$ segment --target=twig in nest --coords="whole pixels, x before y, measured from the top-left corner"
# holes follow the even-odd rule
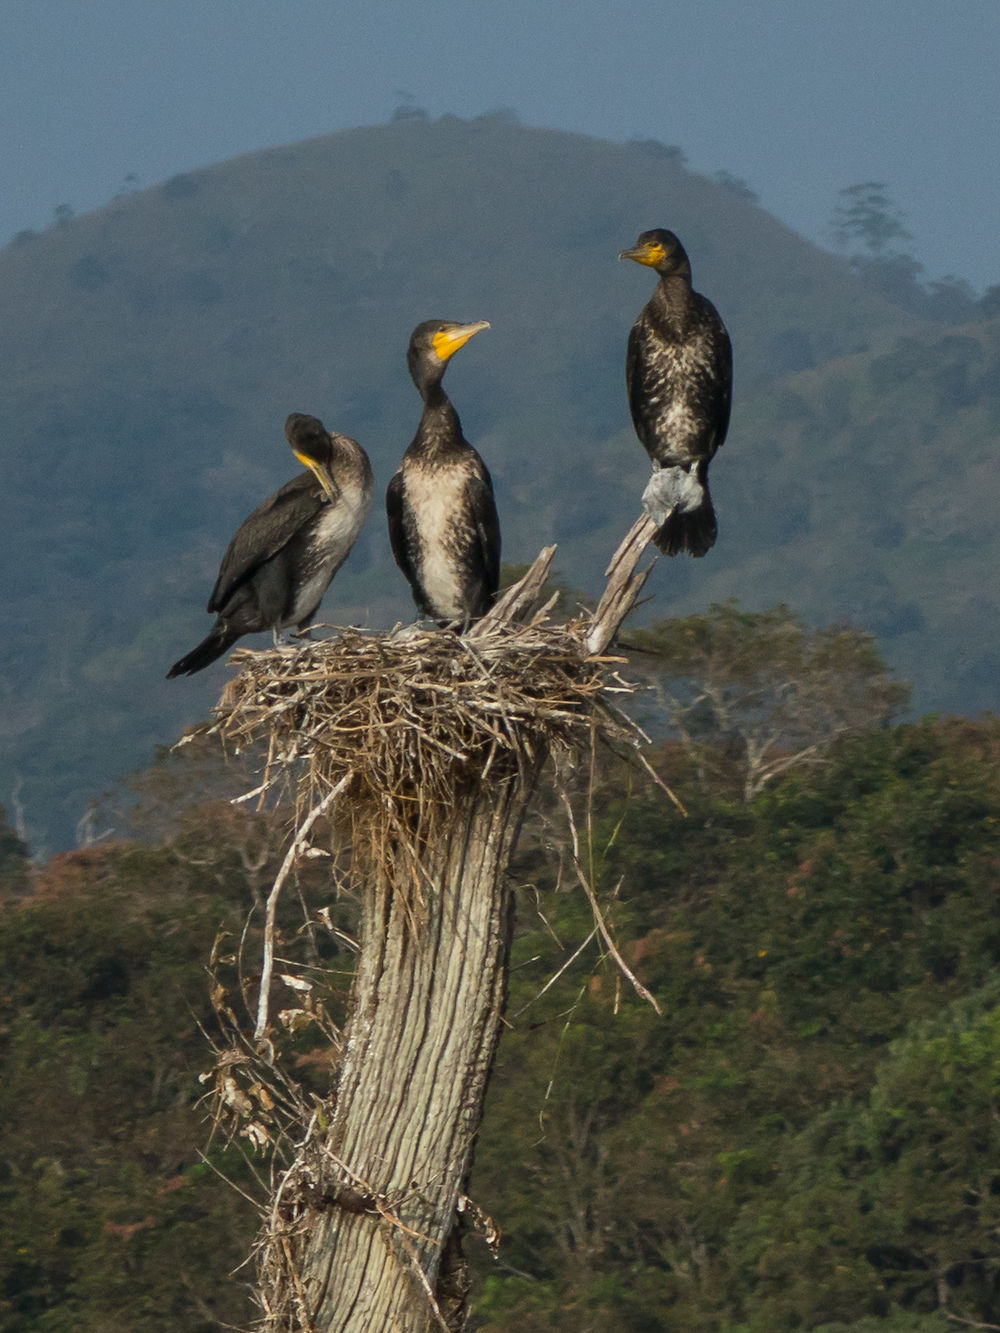
[[[638,979],[628,966],[616,946],[603,917],[597,899],[581,861],[579,837],[571,804],[565,790],[560,790],[559,795],[566,811],[573,849],[573,858],[578,880],[587,895],[593,914],[596,925],[611,955],[638,995],[651,1004],[658,1016],[662,1016],[662,1011],[655,997]]]
[[[261,1041],[268,1026],[269,997],[274,957],[274,939],[277,902],[284,883],[314,824],[326,811],[347,786],[351,775],[349,771],[309,812],[297,829],[269,894],[266,905],[263,947],[263,957],[254,1040]]]
[[[547,992],[555,983],[572,965],[598,933],[596,925],[564,963],[545,983],[530,1000],[511,1016],[516,1019]]]
[[[229,685],[212,729],[240,748],[276,736],[273,765],[297,772],[299,809],[309,810],[332,787],[348,776],[344,805],[351,819],[355,845],[376,850],[402,831],[416,851],[450,815],[460,790],[482,783],[484,771],[496,782],[533,772],[538,754],[571,751],[590,727],[593,710],[604,686],[605,661],[588,657],[577,627],[534,623],[518,625],[501,624],[476,635],[474,644],[448,631],[426,630],[404,640],[347,630],[340,638],[308,645],[291,655],[271,652],[235,654],[244,669]],[[599,723],[602,733],[636,745],[635,732],[624,719],[608,716]]]

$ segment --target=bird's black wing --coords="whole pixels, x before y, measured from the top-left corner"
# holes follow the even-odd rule
[[[481,469],[469,478],[466,493],[469,510],[477,536],[479,553],[488,589],[491,597],[495,596],[499,583],[501,548],[501,535],[491,475],[480,459]]]
[[[398,470],[389,483],[386,493],[386,509],[391,550],[398,566],[412,587],[417,587],[417,576],[410,554],[405,516],[405,505],[403,475]]]
[[[647,381],[649,361],[646,352],[646,345],[651,336],[651,332],[646,325],[643,313],[630,330],[627,347],[626,370],[627,393],[630,411],[637,436],[644,447],[653,457],[656,444],[655,431],[651,422],[649,400],[652,387]]]
[[[235,590],[267,561],[275,556],[305,524],[313,518],[325,501],[321,486],[310,473],[302,473],[287,483],[257,507],[240,526],[230,542],[222,561],[218,577],[207,606],[209,612],[219,612],[227,603]]]
[[[710,301],[702,297],[705,354],[703,369],[702,401],[714,448],[720,447],[726,439],[731,414],[733,364],[731,340],[720,316]]]

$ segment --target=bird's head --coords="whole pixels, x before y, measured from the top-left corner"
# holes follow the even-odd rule
[[[685,249],[676,235],[669,230],[657,228],[641,233],[635,245],[619,252],[618,259],[626,258],[653,269],[661,276],[681,275],[690,278],[690,264]]]
[[[288,416],[285,425],[286,438],[298,461],[313,472],[329,499],[336,502],[338,491],[332,473],[332,450],[331,437],[320,419],[307,414],[293,413]]]
[[[418,325],[411,336],[407,357],[409,370],[418,388],[440,380],[449,359],[477,333],[491,326],[486,320],[466,324],[440,320],[428,320]]]

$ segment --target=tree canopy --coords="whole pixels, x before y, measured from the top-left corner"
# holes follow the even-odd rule
[[[909,687],[890,678],[872,636],[845,625],[810,630],[784,604],[762,613],[748,612],[731,600],[702,614],[656,622],[634,636],[641,654],[633,662],[650,679],[661,723],[665,719],[669,735],[678,739],[704,782],[712,778],[739,785],[744,800],[751,800],[769,782],[789,769],[822,763],[838,738],[888,722],[908,698]]]
[[[591,907],[562,870],[570,853],[542,810],[528,821],[514,872],[520,899],[506,1022],[471,1184],[471,1197],[504,1231],[498,1261],[470,1236],[479,1284],[473,1326],[483,1333],[619,1332],[922,1333],[1000,1322],[996,1104],[1000,1075],[1000,944],[995,873],[1000,860],[1000,722],[932,719],[843,730],[818,763],[785,766],[746,800],[724,737],[703,736],[705,781],[680,744],[651,752],[688,808],[683,818],[657,788],[608,760],[593,773],[593,808],[582,851],[625,961],[659,1000],[662,1018],[633,994],[595,940]],[[131,835],[31,867],[17,835],[1,828],[0,1112],[7,1128],[0,1182],[0,1320],[15,1333],[205,1330],[253,1317],[239,1265],[251,1247],[266,1160],[252,1137],[213,1138],[200,1075],[213,1059],[201,1031],[216,1021],[204,965],[218,939],[215,1001],[240,1012],[255,981],[239,960],[244,921],[281,860],[282,828],[218,800],[229,779],[207,753],[189,745],[141,777]],[[330,899],[323,858],[304,862],[278,936],[283,957],[298,951],[315,965],[317,1003],[342,1014],[351,968],[322,916],[349,931],[353,904]],[[331,1063],[306,1026],[287,1035],[289,1067],[304,1088],[327,1089]],[[778,610],[742,622],[747,646],[797,622]],[[862,639],[839,659],[871,686],[884,680]],[[742,681],[752,692],[773,654],[747,651]],[[738,613],[723,607],[717,617],[740,644]],[[824,637],[799,625],[800,647]],[[243,957],[255,948],[252,919]]]

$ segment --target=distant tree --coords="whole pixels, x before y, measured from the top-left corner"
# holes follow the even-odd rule
[[[823,768],[796,771],[749,806],[706,795],[679,821],[659,797],[639,794],[610,774],[594,824],[594,852],[605,883],[621,886],[609,911],[624,953],[662,1004],[664,1017],[618,995],[613,977],[597,964],[588,978],[572,955],[585,917],[572,893],[560,891],[552,844],[530,869],[539,897],[521,903],[508,1018],[471,1193],[505,1228],[500,1265],[483,1260],[487,1288],[476,1307],[483,1333],[568,1333],[572,1330],[696,1333],[721,1327],[747,1333],[939,1333],[974,1318],[1000,1322],[983,1300],[996,1276],[996,1120],[984,1107],[996,1081],[998,935],[993,926],[1000,803],[998,722],[953,720],[881,728],[846,739]]]
[[[887,253],[877,257],[857,255],[850,258],[850,267],[852,272],[901,306],[918,314],[926,301],[926,294],[920,283],[920,276],[923,272],[923,265],[910,255],[901,253]]]
[[[178,174],[168,179],[159,189],[164,198],[171,199],[186,198],[198,193],[203,187],[203,178],[185,174]]]
[[[860,277],[907,310],[937,322],[955,324],[975,318],[975,297],[967,282],[951,274],[924,286],[921,281],[923,266],[910,254],[899,248],[899,243],[914,239],[904,224],[904,215],[888,198],[885,185],[877,182],[866,182],[839,191],[841,202],[835,209],[831,219],[830,230],[837,244],[849,253],[850,267]]]
[[[503,125],[520,125],[520,116],[514,107],[502,105],[482,113],[474,118],[477,123],[486,122]]]
[[[56,206],[53,213],[53,221],[56,226],[64,226],[71,222],[75,216],[75,211],[71,205],[67,203],[63,203]]]
[[[807,628],[785,604],[762,613],[743,611],[731,600],[700,615],[658,622],[635,637],[646,657],[636,657],[632,663],[652,679],[654,694],[673,735],[679,740],[703,781],[738,785],[743,799],[750,801],[770,781],[791,769],[823,762],[834,742],[841,736],[886,722],[908,698],[908,686],[890,679],[871,635],[849,627]]]
[[[676,145],[666,145],[661,141],[654,138],[641,138],[637,137],[628,140],[628,146],[646,155],[667,158],[679,165],[684,165],[687,159],[683,149]]]
[[[392,122],[417,121],[428,121],[430,117],[428,112],[422,107],[401,105],[394,108],[391,117]]]
[[[889,200],[884,183],[867,182],[840,190],[841,202],[833,212],[829,228],[838,246],[849,252],[849,266],[856,275],[900,306],[924,318],[954,324],[973,317],[973,293],[963,280],[949,276],[932,283],[929,288],[922,285],[923,265],[910,254],[898,247],[898,243],[914,239],[904,224],[904,214]]]
[[[413,93],[397,90],[395,95],[401,100],[393,109],[390,119],[393,123],[403,121],[414,120],[429,121],[429,113],[423,108],[417,105]]]
[[[994,985],[961,1000],[937,1017],[912,1026],[892,1045],[877,1069],[869,1097],[825,1111],[782,1149],[767,1202],[757,1199],[730,1233],[733,1262],[758,1277],[750,1303],[751,1328],[810,1328],[833,1316],[844,1321],[828,1330],[861,1328],[854,1320],[889,1306],[922,1313],[928,1320],[891,1326],[927,1330],[955,1326],[995,1330],[1000,1271],[995,1242],[1000,1215],[995,1164],[1000,1141],[995,1105],[997,1072],[1000,1067],[1000,1010]]]
[[[715,173],[713,178],[716,183],[731,192],[751,202],[756,202],[758,198],[756,193],[745,179],[734,176],[727,171],[721,170]]]
[[[119,843],[54,857],[32,877],[31,892],[4,901],[0,962],[5,980],[0,997],[0,1117],[4,1126],[4,1163],[0,1178],[0,1325],[9,1333],[130,1330],[153,1333],[244,1325],[252,1313],[243,1282],[219,1279],[219,1270],[234,1269],[252,1236],[258,1215],[245,1201],[255,1182],[238,1149],[210,1143],[198,1074],[207,1059],[202,1027],[213,1024],[203,967],[221,923],[238,939],[248,903],[236,870],[221,890],[198,865],[181,863],[169,848]],[[242,1198],[218,1180],[218,1169],[240,1186]]]
[[[871,181],[843,188],[838,194],[842,202],[835,208],[831,221],[831,230],[838,245],[847,250],[859,242],[867,255],[876,257],[884,255],[892,243],[913,239],[903,223],[904,215],[888,198],[885,184]]]
[[[13,828],[7,824],[5,808],[0,804],[0,890],[6,893],[23,891],[27,886],[27,875],[30,852],[26,843]]]

